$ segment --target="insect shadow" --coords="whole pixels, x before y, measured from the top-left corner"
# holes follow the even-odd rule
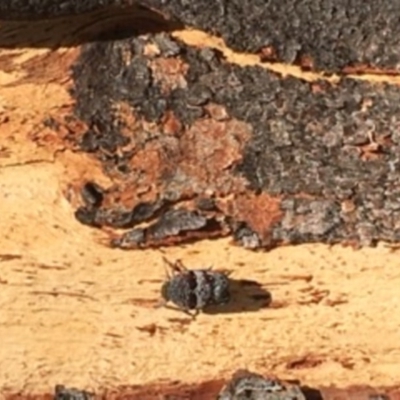
[[[237,279],[229,278],[230,284],[230,291],[231,297],[228,303],[220,305],[211,305],[205,308],[202,312],[205,314],[225,314],[247,312],[256,312],[261,310],[270,306],[272,301],[272,296],[270,292],[262,286],[259,282],[252,280]]]

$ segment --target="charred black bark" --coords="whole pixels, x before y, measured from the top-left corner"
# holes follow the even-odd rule
[[[81,142],[82,149],[88,151],[86,136],[91,133],[90,151],[103,162],[105,171],[119,177],[122,185],[113,192],[141,192],[151,185],[158,187],[148,201],[164,200],[172,204],[193,200],[188,209],[219,222],[217,232],[233,232],[235,239],[251,248],[288,243],[322,242],[327,243],[347,242],[371,246],[380,240],[395,242],[400,240],[400,191],[398,183],[400,175],[400,87],[345,79],[335,85],[323,81],[310,83],[292,78],[284,79],[260,67],[242,67],[225,62],[214,50],[191,48],[165,35],[156,35],[121,41],[88,45],[74,71],[75,81],[76,113],[89,127]],[[125,214],[127,207],[115,201],[111,214],[119,221],[118,210]],[[207,198],[214,208],[208,211],[197,204]],[[228,205],[224,199],[230,195],[237,196]],[[140,194],[131,207],[143,201]],[[242,195],[246,190],[251,198],[244,200]],[[278,205],[278,212],[273,208],[274,200]]]
[[[361,0],[323,0],[289,0],[283,1],[273,0],[269,1],[259,0],[221,0],[205,5],[201,2],[180,0],[170,0],[167,5],[161,0],[143,0],[142,4],[161,10],[177,18],[185,24],[222,36],[229,47],[239,51],[252,52],[259,52],[263,49],[267,59],[293,63],[306,64],[313,69],[329,72],[338,72],[345,67],[360,64],[366,64],[376,68],[399,70],[400,55],[397,50],[400,43],[400,26],[398,22],[400,14],[400,4],[387,0],[366,3]]]
[[[199,1],[173,0],[166,2],[162,0],[139,0],[136,4],[153,9],[184,24],[221,36],[234,50],[256,53],[260,52],[266,59],[299,64],[316,70],[328,72],[338,72],[347,67],[355,66],[394,70],[400,70],[400,55],[398,51],[400,44],[400,3],[390,0],[382,0],[366,3],[361,0],[307,0],[268,1],[260,0],[222,0],[206,3]],[[30,0],[3,0],[0,4],[0,19],[34,19],[81,15],[87,12],[108,7],[123,7],[132,4],[132,0]]]

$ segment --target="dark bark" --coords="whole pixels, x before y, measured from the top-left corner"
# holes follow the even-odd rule
[[[324,387],[314,388],[303,385],[299,382],[286,382],[278,381],[282,386],[283,390],[270,393],[263,391],[262,385],[258,384],[258,391],[251,393],[250,389],[252,385],[251,379],[255,374],[242,370],[236,372],[229,381],[225,383],[222,379],[202,382],[196,384],[186,385],[179,382],[138,386],[132,387],[126,386],[105,391],[100,394],[91,393],[73,388],[66,388],[58,384],[55,390],[54,400],[95,400],[99,399],[110,400],[157,400],[161,398],[166,398],[176,400],[210,400],[217,399],[225,384],[229,393],[234,393],[241,377],[251,378],[245,383],[248,389],[243,397],[223,397],[223,400],[236,400],[243,399],[254,400],[263,399],[286,400],[331,400],[400,400],[400,392],[397,387],[389,388],[376,388],[368,386],[357,386],[345,388]],[[48,395],[32,395],[26,396],[20,395],[8,395],[7,399],[17,399],[42,400],[52,398]],[[255,397],[255,393],[260,397]],[[261,397],[261,393],[266,397]]]
[[[261,54],[267,59],[299,64],[308,68],[328,72],[338,72],[349,67],[355,67],[360,70],[370,68],[396,71],[400,70],[400,54],[398,50],[400,43],[400,3],[392,0],[383,0],[367,3],[362,0],[288,0],[283,2],[278,0],[221,0],[208,3],[201,1],[173,0],[166,2],[162,0],[139,0],[138,4],[158,11],[185,24],[223,37],[229,46],[236,50]],[[87,12],[112,7],[124,7],[130,4],[130,0],[3,0],[0,4],[0,19],[34,19],[81,15]]]
[[[5,0],[0,3],[0,19],[9,20],[23,20],[54,18],[79,15],[112,6],[123,7],[123,6],[134,2],[130,0]]]
[[[345,79],[336,84],[323,81],[309,83],[292,78],[282,78],[260,67],[242,67],[225,62],[215,50],[191,48],[163,34],[111,42],[86,45],[74,69],[76,108],[74,117],[84,121],[89,129],[75,134],[74,143],[100,160],[106,172],[114,177],[116,184],[106,190],[101,206],[83,205],[77,213],[78,220],[89,225],[134,228],[132,232],[112,240],[113,245],[125,248],[165,244],[197,239],[233,235],[236,241],[249,248],[270,247],[285,243],[345,243],[373,245],[380,240],[396,243],[400,238],[400,192],[398,186],[400,167],[400,87]],[[148,227],[137,227],[141,222],[150,222]]]

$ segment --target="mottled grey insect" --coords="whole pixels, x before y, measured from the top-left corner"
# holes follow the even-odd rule
[[[200,269],[188,270],[179,259],[174,263],[168,261],[164,256],[163,260],[172,269],[172,274],[167,271],[167,279],[163,284],[161,288],[161,294],[163,299],[161,305],[166,305],[169,301],[175,304],[181,310],[193,317],[197,316],[200,311],[210,306],[227,304],[231,299],[230,289],[229,272],[213,271],[211,267],[207,269]]]

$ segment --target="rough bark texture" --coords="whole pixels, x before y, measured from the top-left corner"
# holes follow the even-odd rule
[[[231,48],[240,51],[260,53],[264,59],[298,64],[308,68],[326,72],[336,72],[352,67],[360,70],[370,68],[396,71],[400,69],[400,57],[397,50],[400,44],[400,4],[391,0],[382,0],[366,4],[363,0],[306,0],[271,1],[257,0],[221,0],[206,4],[200,1],[173,0],[166,2],[162,0],[141,0],[137,4],[156,10],[185,24],[221,36]],[[45,0],[26,1],[22,0],[3,0],[0,6],[0,19],[30,19],[77,15],[94,10],[112,6],[125,7],[132,0]]]
[[[373,245],[380,241],[397,242],[400,237],[399,216],[400,205],[397,184],[400,167],[400,89],[396,86],[344,79],[336,83],[320,81],[308,82],[289,77],[283,78],[261,67],[243,67],[226,62],[216,50],[192,48],[164,33],[113,42],[86,45],[73,70],[74,86],[72,93],[76,100],[75,114],[87,127],[68,138],[82,150],[92,154],[102,162],[104,169],[114,180],[112,187],[107,188],[96,203],[88,202],[77,210],[76,216],[83,223],[97,227],[134,228],[121,237],[112,239],[112,245],[124,248],[144,247],[185,241],[205,237],[220,237],[231,234],[239,244],[252,248],[313,242]],[[150,225],[143,228],[137,225],[151,221]]]
[[[206,381],[198,385],[186,385],[178,382],[139,387],[122,387],[104,391],[100,394],[61,385],[55,385],[53,400],[155,400],[164,399],[173,400],[396,400],[400,399],[400,391],[397,387],[391,389],[356,386],[342,389],[330,387],[314,388],[303,386],[298,382],[286,382],[271,378],[263,378],[265,383],[251,381],[255,374],[245,370],[239,370],[233,374],[232,378],[225,382],[221,380]],[[50,400],[52,395],[37,395],[30,396],[28,400]],[[17,400],[16,396],[7,396],[7,400]],[[240,380],[245,377],[246,381]]]
[[[264,63],[254,55],[238,55],[211,36],[187,30],[166,34],[179,26],[146,9],[114,2],[1,2],[0,10],[6,18],[29,16],[28,20],[0,22],[0,52],[0,231],[0,339],[0,396],[15,399],[53,399],[56,384],[84,389],[103,399],[214,399],[234,371],[245,366],[261,374],[277,376],[301,387],[307,400],[397,400],[400,368],[398,297],[399,280],[397,246],[355,249],[323,243],[375,244],[379,240],[398,242],[399,105],[399,80],[387,74],[378,83],[376,76],[330,80],[297,71],[294,78],[292,66]],[[182,261],[190,268],[209,267],[231,270],[232,300],[227,306],[203,312],[194,320],[174,310],[156,307],[165,275],[161,257]],[[211,3],[208,13],[192,9],[196,4],[143,2],[196,27],[213,23],[217,33],[224,33]],[[383,36],[373,28],[362,36],[376,51],[371,57],[388,67],[386,55],[395,53],[396,34],[390,35],[391,17],[385,17],[386,47],[377,47]],[[232,42],[235,16],[243,23],[241,3],[219,3]],[[333,46],[332,58],[324,58],[325,46],[316,47],[327,73],[344,64]],[[56,400],[84,395],[58,386]],[[246,248],[276,248],[269,252],[251,252],[230,243],[231,238]],[[290,38],[279,35],[283,55],[293,44]],[[369,16],[376,22],[387,12],[383,5]],[[359,25],[371,23],[363,8]],[[270,22],[292,23],[290,15]],[[234,378],[227,390],[231,395],[238,385]],[[241,40],[245,49],[249,49],[244,28]],[[264,49],[263,58],[275,54],[272,48]],[[355,44],[342,35],[341,45]],[[300,243],[304,245],[282,247],[282,243]],[[256,34],[251,44],[265,40]],[[365,53],[364,41],[355,50]],[[20,49],[30,43],[39,49]],[[308,39],[295,30],[300,41]],[[191,242],[183,246],[160,246]],[[121,252],[120,248],[143,249]]]

